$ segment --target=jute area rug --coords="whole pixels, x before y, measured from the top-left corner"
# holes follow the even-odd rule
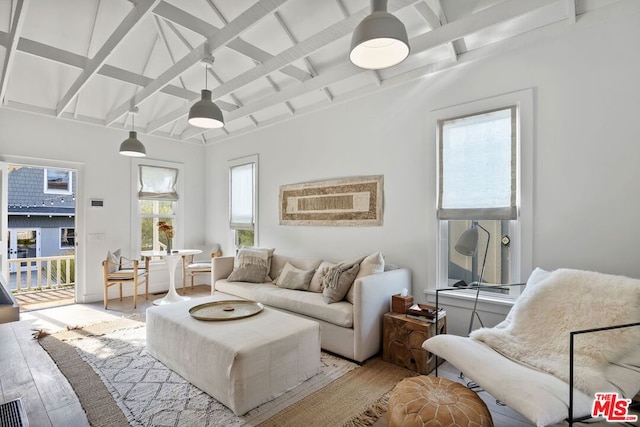
[[[365,426],[373,424],[385,410],[389,392],[402,379],[416,373],[373,358],[359,365],[322,351],[320,373],[279,397],[256,408],[243,416],[236,416],[232,411],[173,372],[147,353],[145,347],[146,330],[143,316],[91,325],[42,337],[38,340],[72,385],[92,426],[257,426]]]

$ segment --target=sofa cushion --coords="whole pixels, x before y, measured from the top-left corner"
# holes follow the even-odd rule
[[[381,252],[378,251],[364,258],[360,264],[360,267],[356,279],[366,276],[380,273],[384,272],[385,268],[385,262]],[[345,298],[348,302],[354,303],[354,286],[351,286]]]
[[[270,275],[273,279],[277,278],[286,264],[289,263],[295,267],[304,270],[316,270],[322,261],[320,258],[302,257],[296,257],[277,254],[274,254],[271,263],[271,271]]]
[[[234,259],[234,269],[227,279],[230,281],[241,281],[255,283],[261,283],[265,281],[269,272],[270,260],[274,250],[255,248],[241,248]]]
[[[329,304],[341,301],[346,295],[353,283],[359,271],[361,259],[351,261],[344,261],[330,268],[324,276],[322,282],[324,287],[323,292],[323,296],[326,303]]]
[[[315,269],[305,270],[300,269],[287,262],[275,281],[274,282],[278,287],[299,290],[307,290],[309,286],[311,279],[315,272]]]
[[[308,290],[312,292],[316,292],[320,293],[323,292],[323,279],[325,275],[331,267],[335,266],[337,264],[327,261],[322,261],[316,270],[313,276]]]
[[[334,324],[341,327],[353,328],[353,304],[343,301],[332,304],[325,304],[322,294],[311,292],[303,292],[289,289],[279,288],[272,283],[249,284],[241,282],[231,282],[223,279],[216,281],[215,290],[262,303],[272,307],[289,311]]]

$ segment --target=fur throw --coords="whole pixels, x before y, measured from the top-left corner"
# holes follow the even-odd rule
[[[625,277],[578,270],[561,269],[550,273],[548,277],[531,287],[527,288],[515,303],[505,322],[493,328],[482,328],[473,332],[471,338],[482,341],[506,357],[556,376],[569,383],[569,332],[579,330],[629,323],[640,322],[640,280]],[[640,389],[640,327],[631,327],[592,333],[576,335],[574,339],[574,387],[591,395],[597,392],[612,391],[621,393],[625,389]]]

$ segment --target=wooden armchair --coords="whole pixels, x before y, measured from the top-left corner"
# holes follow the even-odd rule
[[[199,274],[210,274],[211,272],[212,264],[211,259],[222,255],[222,252],[219,247],[215,247],[210,252],[204,251],[209,257],[198,260],[195,255],[182,255],[183,267],[183,294],[185,293],[187,277],[189,277],[192,290],[194,286],[194,277]]]
[[[145,256],[144,267],[139,267],[139,260],[130,260],[120,255],[120,249],[112,253],[108,252],[106,259],[102,262],[104,275],[104,308],[108,309],[108,288],[113,285],[119,284],[119,289],[120,301],[122,301],[122,287],[123,283],[129,283],[133,284],[133,294],[134,308],[137,308],[137,302],[138,286],[144,282],[145,286],[145,299],[148,300],[149,274],[149,259]]]

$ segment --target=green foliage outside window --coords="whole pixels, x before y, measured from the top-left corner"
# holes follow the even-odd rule
[[[142,217],[140,222],[141,226],[141,250],[153,250],[162,248],[154,248],[154,243],[158,242],[164,245],[162,249],[166,247],[168,242],[165,233],[158,233],[158,222],[161,220],[175,228],[173,221],[174,211],[174,202],[166,201],[160,201],[142,200],[140,203],[140,210]]]
[[[237,241],[237,245],[241,247],[244,246],[254,246],[254,230],[238,230],[236,231]]]

